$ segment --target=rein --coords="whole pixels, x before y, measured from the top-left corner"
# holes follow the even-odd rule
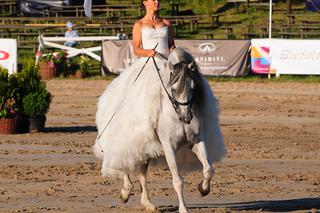
[[[148,57],[148,58],[145,63],[136,77],[134,81],[135,82],[138,78],[144,69],[146,65],[150,59],[152,57]],[[156,49],[159,43],[157,43],[153,49],[154,51]],[[163,58],[164,56],[160,54]]]

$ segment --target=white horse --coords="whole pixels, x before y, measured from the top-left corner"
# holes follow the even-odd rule
[[[219,125],[217,101],[204,77],[200,74],[199,70],[192,56],[182,48],[176,48],[169,56],[165,68],[160,70],[155,58],[147,63],[153,63],[154,71],[157,72],[158,80],[161,84],[161,109],[158,113],[157,118],[157,125],[154,129],[155,139],[161,146],[173,178],[173,186],[178,196],[180,213],[187,212],[183,194],[183,181],[180,175],[175,153],[184,145],[189,145],[197,156],[203,167],[203,178],[197,188],[203,197],[210,192],[210,182],[214,173],[212,163],[219,161],[225,156],[225,147]],[[152,158],[151,156],[147,161],[142,161],[138,170],[140,183],[142,192],[141,199],[141,203],[147,210],[154,210],[157,208],[151,202],[148,195],[146,183],[146,175],[149,162]],[[128,202],[133,186],[128,172],[124,172],[123,175],[124,184],[119,196],[123,202]],[[98,126],[99,133],[102,135],[106,124],[102,125]],[[100,145],[98,147],[99,140],[95,146],[95,153],[101,152]],[[97,115],[103,115],[99,113],[99,107]]]

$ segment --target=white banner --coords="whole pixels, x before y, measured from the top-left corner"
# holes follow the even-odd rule
[[[252,42],[251,56],[252,68],[253,72],[260,73],[275,73],[278,77],[282,74],[307,75],[320,75],[320,40],[307,40],[289,39],[253,39]],[[260,70],[258,68],[264,69],[263,72],[259,72]],[[259,45],[259,48],[255,47]],[[255,46],[255,44],[259,44]]]
[[[282,74],[310,75],[320,75],[320,40],[276,40],[274,44],[270,49],[271,61],[271,67],[270,65],[271,70],[275,70],[277,75],[278,76]]]
[[[8,69],[10,75],[17,72],[17,43],[15,39],[0,39],[0,65]]]

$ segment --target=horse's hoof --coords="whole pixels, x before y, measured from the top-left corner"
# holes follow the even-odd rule
[[[188,213],[188,211],[186,207],[179,207],[179,213]]]
[[[127,203],[130,197],[130,196],[125,197],[124,195],[120,194],[120,198],[122,203]]]
[[[149,212],[156,212],[156,207],[154,206],[148,206],[150,207],[146,207],[146,211]]]
[[[149,199],[145,200],[142,200],[141,203],[145,208],[148,212],[156,212],[156,206],[151,203]]]
[[[131,188],[127,190],[121,189],[120,196],[121,202],[123,203],[127,203],[130,197],[132,189],[134,188],[132,186]]]
[[[198,186],[198,190],[200,193],[202,197],[208,195],[210,191],[210,187],[209,186],[207,190],[204,190],[202,185],[203,181],[201,181]]]

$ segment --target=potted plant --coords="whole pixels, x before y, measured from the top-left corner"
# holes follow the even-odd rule
[[[64,63],[66,59],[67,54],[66,52],[62,50],[58,50],[57,52],[53,53],[47,53],[37,52],[37,56],[39,57],[38,67],[39,65],[39,72],[40,74],[42,79],[51,79],[57,76],[57,72],[63,72],[64,67]]]
[[[29,121],[28,117],[25,113],[23,107],[23,98],[30,94],[39,91],[39,88],[45,88],[45,84],[41,79],[38,68],[34,66],[34,60],[28,60],[23,65],[23,69],[19,72],[17,74],[11,75],[9,77],[9,85],[12,85],[10,90],[14,91],[13,92],[13,95],[16,99],[19,111],[18,115],[17,116],[17,127],[18,133],[28,133],[29,131]]]
[[[0,133],[3,134],[11,134],[16,133],[17,125],[17,118],[18,108],[16,100],[13,96],[13,91],[10,90],[9,81],[9,77],[7,69],[4,68],[0,66]]]
[[[79,69],[76,71],[75,76],[77,78],[83,78],[87,76],[89,72],[89,58],[87,56],[83,55],[80,56]]]
[[[30,131],[33,132],[38,132],[43,130],[45,126],[46,116],[45,116],[49,108],[52,98],[51,94],[47,91],[46,91],[45,87],[41,87],[38,92],[31,93],[24,97],[23,100],[23,109],[24,113],[28,116],[30,125]]]
[[[12,96],[11,98],[0,97],[0,133],[3,134],[13,134],[17,132],[17,105],[15,100]]]

